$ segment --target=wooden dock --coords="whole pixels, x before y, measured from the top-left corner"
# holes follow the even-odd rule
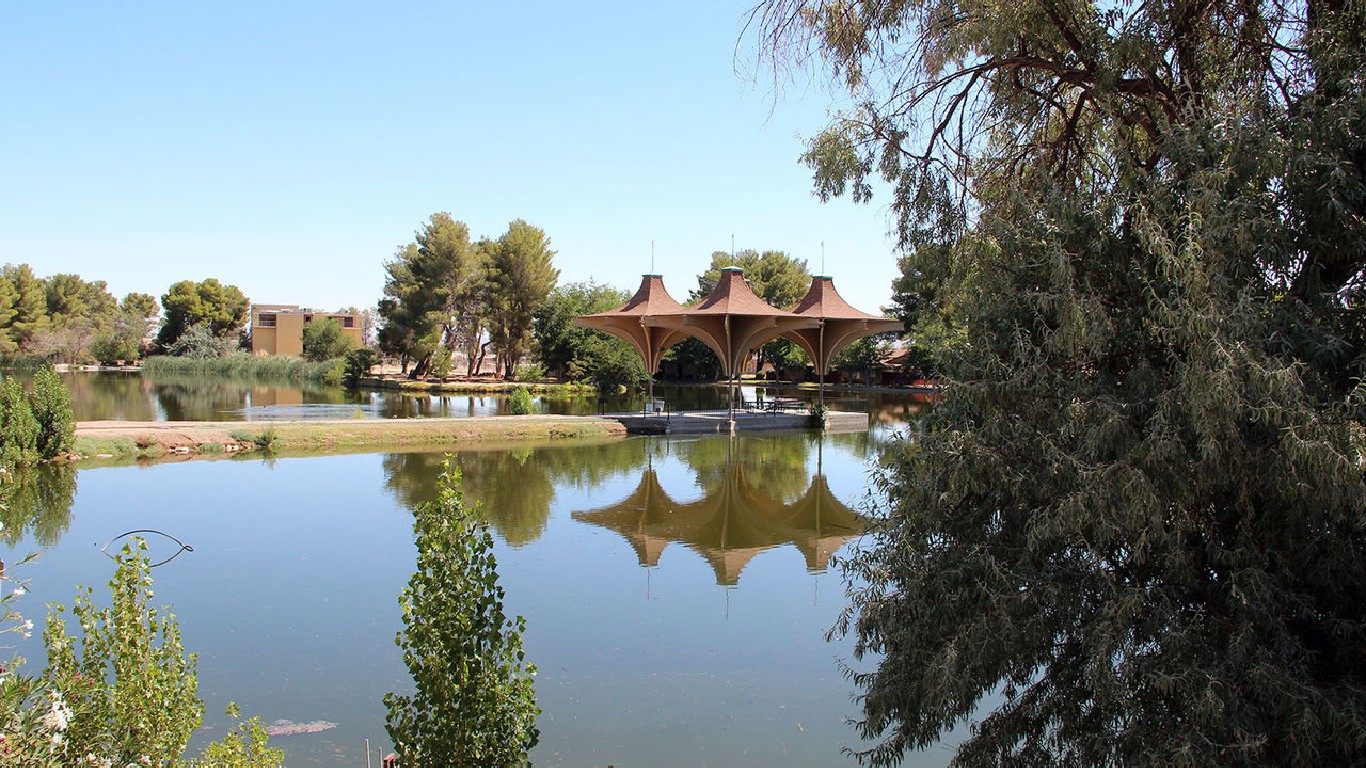
[[[723,410],[677,412],[664,414],[639,412],[602,414],[602,417],[620,422],[630,434],[672,435],[707,434],[727,434],[730,430],[728,411]],[[734,430],[740,432],[811,429],[815,426],[812,415],[804,411],[798,412],[785,411],[779,412],[736,410],[734,414]],[[870,418],[867,413],[851,411],[832,411],[827,411],[826,432],[862,432],[869,428]]]

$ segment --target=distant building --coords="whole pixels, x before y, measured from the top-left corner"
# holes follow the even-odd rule
[[[279,355],[302,356],[302,336],[304,325],[316,319],[332,318],[340,324],[344,334],[353,341],[356,348],[363,345],[362,319],[360,313],[328,312],[318,311],[293,305],[263,305],[252,306],[251,325],[252,353],[258,355]]]

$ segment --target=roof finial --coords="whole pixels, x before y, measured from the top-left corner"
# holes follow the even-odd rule
[[[655,275],[655,241],[651,240],[651,268],[650,273]]]
[[[824,241],[820,241],[821,251],[821,273],[822,275],[826,274],[825,263],[825,245]]]

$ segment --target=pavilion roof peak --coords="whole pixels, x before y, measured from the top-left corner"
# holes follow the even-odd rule
[[[838,293],[830,276],[812,276],[812,281],[807,293],[790,311],[795,314],[814,317],[852,319],[870,319],[887,320],[884,316],[870,314],[857,309],[847,303]]]
[[[687,310],[690,314],[737,314],[760,315],[788,315],[785,311],[771,306],[754,293],[748,282],[744,277],[744,270],[740,267],[726,267],[721,270],[721,274],[717,284],[707,296]]]

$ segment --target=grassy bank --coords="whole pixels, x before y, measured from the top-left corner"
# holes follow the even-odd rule
[[[75,451],[88,459],[160,458],[166,456],[244,454],[311,454],[392,448],[441,447],[459,448],[492,442],[510,443],[612,438],[624,436],[624,428],[618,422],[588,417],[534,415],[475,418],[386,420],[306,421],[266,423],[222,422],[158,422],[154,423],[90,422],[79,424],[76,433]]]
[[[142,368],[143,374],[149,378],[166,377],[225,377],[248,380],[326,384],[339,384],[341,379],[341,360],[314,362],[291,356],[255,356],[245,353],[234,353],[220,358],[189,358],[165,356],[156,356],[145,359]]]

